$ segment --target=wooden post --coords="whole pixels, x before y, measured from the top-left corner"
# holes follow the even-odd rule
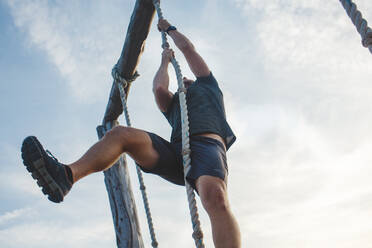
[[[134,74],[144,49],[146,39],[155,13],[155,9],[151,0],[137,0],[134,9],[128,28],[126,37],[122,52],[117,64],[118,70],[123,78],[130,79]],[[103,122],[104,123],[117,120],[118,116],[123,112],[119,91],[114,81],[111,90],[109,100],[104,117]],[[128,96],[129,88],[126,88],[126,93]]]
[[[130,179],[124,154],[117,163],[108,170],[104,172],[105,182],[110,202],[115,230],[117,243],[118,248],[144,248],[142,237],[138,221],[137,212],[130,184]],[[143,52],[145,41],[148,35],[155,11],[152,0],[137,0],[134,9],[128,28],[127,33],[122,52],[117,64],[118,70],[122,77],[128,79],[132,77],[136,70],[140,57]],[[98,136],[101,140],[105,133],[118,124],[117,119],[123,111],[119,91],[114,81],[113,82],[102,125],[97,127]],[[130,88],[125,88],[127,98]]]
[[[142,237],[138,220],[136,207],[131,187],[125,155],[122,155],[118,162],[109,169],[104,172],[104,179],[109,198],[112,213],[116,236],[116,240],[118,248],[144,248]],[[106,126],[97,126],[97,132],[100,140],[107,131],[118,125],[118,121],[113,123],[107,123]]]

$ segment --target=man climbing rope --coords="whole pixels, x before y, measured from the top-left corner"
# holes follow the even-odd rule
[[[136,163],[144,172],[156,174],[173,183],[180,185],[185,185],[182,159],[181,128],[181,121],[178,91],[174,94],[169,91],[169,82],[168,67],[174,53],[171,49],[165,48],[162,54],[161,63],[153,81],[153,87],[156,103],[172,127],[171,142],[167,141],[155,134],[130,127],[118,126],[107,132],[105,136],[95,144],[76,162],[66,165],[61,163],[46,150],[42,146],[35,136],[30,136],[25,139],[22,146],[22,158],[27,169],[51,201],[60,203],[76,181],[92,173],[102,171],[111,167],[122,153],[126,153],[134,159]],[[235,142],[235,137],[226,120],[222,93],[216,80],[201,56],[197,52],[190,41],[165,19],[160,19],[158,25],[159,31],[166,31],[185,57],[191,70],[197,79],[193,81],[185,77],[184,82],[187,92],[186,97],[189,111],[191,156],[192,166],[186,178],[188,182],[199,194],[202,204],[210,218],[215,247],[222,248],[240,248],[240,233],[238,225],[230,209],[227,193],[227,177],[228,169],[226,159],[226,150]]]

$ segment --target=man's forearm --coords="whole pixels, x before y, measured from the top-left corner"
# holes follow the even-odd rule
[[[173,31],[169,31],[169,35],[173,40],[176,46],[182,51],[183,51],[186,49],[194,49],[194,47],[191,41],[184,35],[178,31],[176,30],[171,30]]]
[[[162,61],[162,62],[154,78],[153,83],[153,90],[155,90],[159,88],[160,87],[167,89],[168,89],[169,85],[169,80],[168,67],[168,63],[166,63]]]
[[[159,19],[158,28],[165,33],[168,29],[168,34],[172,39],[177,47],[184,55],[191,70],[196,77],[202,77],[207,76],[211,73],[207,65],[203,59],[194,47],[191,41],[184,35],[178,31],[173,27],[171,25],[167,20],[163,19]]]

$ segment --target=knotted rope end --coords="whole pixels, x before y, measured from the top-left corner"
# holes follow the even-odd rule
[[[123,77],[121,75],[117,67],[117,65],[115,65],[112,70],[111,74],[115,82],[120,83],[122,84],[124,88],[128,87],[130,83],[134,82],[140,75],[139,75],[138,71],[135,71],[131,78],[127,79],[126,79]]]

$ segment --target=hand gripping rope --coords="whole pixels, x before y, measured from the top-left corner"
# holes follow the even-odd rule
[[[367,21],[363,18],[361,13],[357,8],[356,4],[351,1],[353,0],[340,0],[348,15],[349,16],[356,27],[362,38],[362,42],[363,46],[368,48],[371,53],[372,53],[372,30],[368,25]]]
[[[195,195],[193,188],[189,184],[186,179],[186,175],[187,175],[191,168],[191,162],[190,153],[191,153],[189,137],[189,126],[187,106],[186,99],[186,89],[183,83],[183,78],[180,67],[176,59],[174,57],[170,60],[176,72],[178,87],[180,105],[181,113],[182,137],[182,151],[184,170],[185,182],[187,194],[193,229],[193,237],[197,248],[204,248],[203,237],[203,233],[200,226],[198,211],[196,204]],[[159,19],[163,19],[163,16],[159,0],[153,0],[153,3],[157,12]],[[162,38],[162,48],[168,48],[169,44],[167,41],[166,33],[163,31],[161,32]]]
[[[112,76],[119,89],[123,109],[128,128],[129,127],[131,127],[131,123],[128,110],[126,99],[125,88],[129,86],[129,84],[133,82],[139,75],[136,71],[132,78],[128,80],[125,79],[121,77],[116,65],[112,70]],[[144,182],[141,170],[137,165],[136,169],[143,201],[147,219],[149,229],[151,237],[152,243],[151,243],[153,248],[157,248],[158,247],[158,243],[155,236],[154,228],[151,215],[148,199],[146,192],[146,188]]]

